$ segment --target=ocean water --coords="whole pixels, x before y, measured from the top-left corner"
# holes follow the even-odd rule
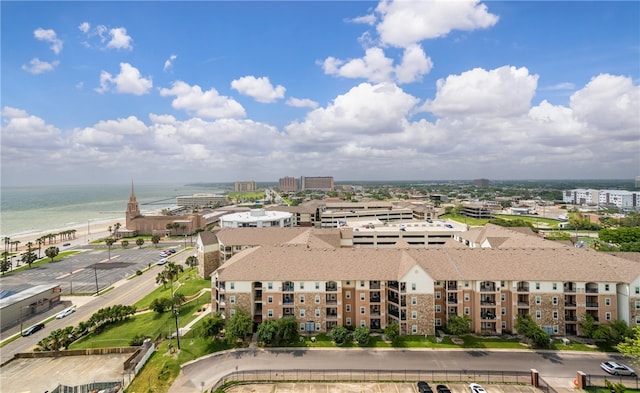
[[[58,229],[66,227],[113,219],[123,219],[131,191],[131,183],[124,183],[120,185],[72,185],[9,187],[1,186],[0,191],[0,237],[9,237]],[[177,196],[190,195],[197,193],[222,193],[233,189],[233,184],[214,184],[198,185],[176,184],[134,184],[134,191],[143,214],[158,211],[175,205]]]

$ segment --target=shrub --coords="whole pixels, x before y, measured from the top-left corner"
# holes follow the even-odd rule
[[[331,330],[330,335],[331,338],[335,343],[339,345],[344,343],[348,337],[349,333],[348,329],[343,326],[336,326]]]
[[[136,273],[137,277],[138,276],[142,275],[142,271],[141,270],[137,270]]]

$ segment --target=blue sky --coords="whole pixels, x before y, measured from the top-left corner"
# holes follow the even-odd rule
[[[2,185],[65,183],[174,182],[254,180],[271,182],[285,176],[333,176],[337,180],[387,180],[591,178],[630,178],[640,174],[640,3],[635,1],[611,2],[428,1],[272,2],[57,2],[1,1],[1,35]]]

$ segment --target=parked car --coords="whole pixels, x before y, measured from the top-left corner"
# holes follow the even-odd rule
[[[418,392],[421,393],[433,393],[431,388],[427,382],[423,381],[419,381],[417,384]]]
[[[64,246],[69,246],[72,244],[69,242],[67,242],[62,245]]]
[[[439,384],[441,385],[437,385],[436,388],[437,393],[452,393],[450,389],[445,385]]]
[[[172,254],[176,253],[176,250],[174,249],[169,249],[168,252]]]
[[[167,257],[169,254],[166,252],[164,251],[159,254],[161,258],[162,257]]]
[[[469,386],[471,393],[486,393],[486,390],[480,385],[476,383],[471,383]]]
[[[608,361],[600,364],[601,368],[610,374],[617,375],[626,375],[635,376],[636,374],[635,370],[628,366],[624,364],[613,361]]]
[[[75,312],[75,307],[70,307],[62,311],[56,315],[56,319],[61,319]]]
[[[168,258],[164,258],[160,259],[157,263],[157,265],[162,265],[166,264],[168,260],[166,259]]]
[[[26,329],[22,332],[22,336],[26,337],[44,328],[45,327],[44,323],[38,323]]]

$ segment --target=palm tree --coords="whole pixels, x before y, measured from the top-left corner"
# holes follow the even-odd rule
[[[160,240],[160,237],[157,235],[153,235],[151,239],[152,242],[155,246],[157,249],[157,246]]]
[[[173,262],[170,262],[165,266],[164,271],[166,275],[166,276],[170,283],[172,296],[173,298],[173,280],[177,280],[179,273],[183,272],[184,270],[182,266],[177,264]]]
[[[38,245],[38,259],[42,258],[41,257],[41,247],[44,242],[43,238],[41,237],[37,239],[36,240],[36,241]]]
[[[115,239],[111,237],[110,237],[106,239],[105,242],[108,247],[108,260],[110,260],[110,254],[111,246],[115,243]]]
[[[119,231],[118,233],[120,226],[121,228],[121,224],[119,222],[114,225],[114,230],[113,232],[114,236],[116,239],[119,238]]]
[[[192,268],[198,265],[198,258],[192,255],[187,258],[185,262],[186,262],[187,266],[191,267]]]
[[[168,281],[168,279],[165,271],[164,270],[160,272],[157,275],[155,280],[156,284],[162,283],[164,288],[166,288],[166,284]]]
[[[173,224],[171,223],[167,223],[165,226],[165,228],[169,230],[170,231],[170,235],[171,233],[173,228]]]
[[[45,251],[45,255],[50,258],[51,258],[51,262],[53,262],[55,257],[59,254],[59,248],[55,246],[49,246]]]

